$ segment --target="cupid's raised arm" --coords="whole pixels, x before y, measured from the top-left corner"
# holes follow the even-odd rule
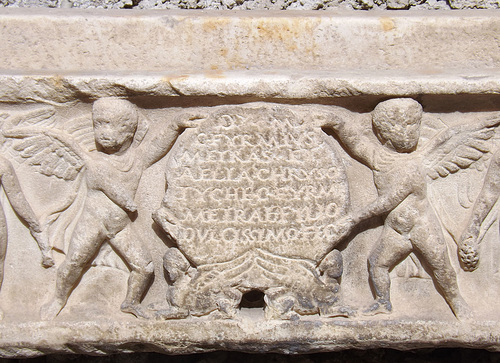
[[[315,124],[324,129],[329,129],[333,131],[348,153],[350,153],[354,158],[372,169],[374,168],[374,156],[377,147],[375,135],[373,134],[371,126],[371,115],[355,113],[339,107],[321,108],[322,112],[312,115]]]
[[[150,142],[145,144],[143,148],[143,156],[144,168],[146,168],[157,162],[167,154],[173,146],[179,135],[187,128],[195,128],[206,116],[199,113],[181,113],[175,116],[172,122],[162,129],[158,135],[153,138]]]

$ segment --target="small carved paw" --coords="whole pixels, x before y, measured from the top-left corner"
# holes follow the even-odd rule
[[[460,260],[462,264],[462,268],[466,271],[473,271],[477,269],[479,262],[479,256],[478,252],[477,247],[470,243],[471,237],[470,239],[465,240],[464,244],[459,248],[458,252]]]
[[[299,315],[293,310],[296,305],[296,301],[295,297],[288,295],[283,295],[272,297],[265,295],[264,299],[266,303],[266,307],[265,312],[266,319],[273,319],[290,320],[294,321],[299,319]]]
[[[237,315],[238,309],[238,303],[241,299],[241,294],[239,298],[237,301],[229,297],[220,298],[216,300],[216,304],[220,315],[219,318],[224,319],[228,318],[232,318]]]

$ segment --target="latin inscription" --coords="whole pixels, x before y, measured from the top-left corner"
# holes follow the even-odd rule
[[[348,193],[343,166],[326,140],[321,130],[304,121],[306,117],[303,111],[296,112],[288,110],[262,106],[257,108],[239,107],[226,112],[222,109],[214,114],[199,129],[197,135],[190,135],[185,148],[180,148],[170,161],[169,182],[166,198],[179,226],[176,238],[181,249],[195,262],[200,264],[222,262],[232,259],[253,248],[260,248],[285,257],[304,257],[318,261],[327,251],[329,226],[344,213],[348,203]]]

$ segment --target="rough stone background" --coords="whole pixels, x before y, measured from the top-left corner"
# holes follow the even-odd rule
[[[500,0],[0,0],[0,7],[40,7],[55,8],[59,7],[68,8],[87,8],[128,9],[132,8],[141,9],[221,9],[226,10],[230,9],[253,10],[327,10],[348,9],[361,10],[380,9],[409,10],[418,9],[439,10],[462,9],[500,9]]]

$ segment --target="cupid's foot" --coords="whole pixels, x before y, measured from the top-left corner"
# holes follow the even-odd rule
[[[134,201],[129,201],[125,204],[124,208],[126,212],[133,213],[137,212],[138,207],[137,204],[136,205]]]
[[[182,319],[186,318],[190,315],[189,314],[188,310],[180,308],[174,307],[169,307],[159,310],[157,310],[154,315],[156,319]]]
[[[320,315],[322,316],[331,318],[336,317],[354,317],[357,315],[357,311],[354,309],[348,306],[334,306],[332,307],[328,307],[325,309],[320,309]]]
[[[363,311],[363,315],[367,316],[371,316],[379,314],[390,314],[392,311],[392,305],[390,301],[388,300],[377,300],[375,303],[368,308]]]
[[[133,315],[138,318],[142,318],[147,319],[151,318],[151,315],[139,304],[135,304],[127,302],[123,302],[121,305],[121,311],[125,313],[129,313]]]
[[[65,301],[61,301],[57,299],[54,299],[48,303],[43,305],[41,308],[40,312],[40,316],[42,320],[53,320],[60,312],[65,305]]]
[[[468,304],[462,299],[458,300],[460,301],[455,301],[451,307],[457,319],[461,321],[472,321],[473,319],[473,313]]]
[[[37,242],[40,248],[42,255],[42,267],[47,268],[54,266],[55,263],[53,257],[52,253],[52,249],[49,244],[48,239],[47,229],[46,228],[41,231],[38,231],[31,228],[30,232]]]

